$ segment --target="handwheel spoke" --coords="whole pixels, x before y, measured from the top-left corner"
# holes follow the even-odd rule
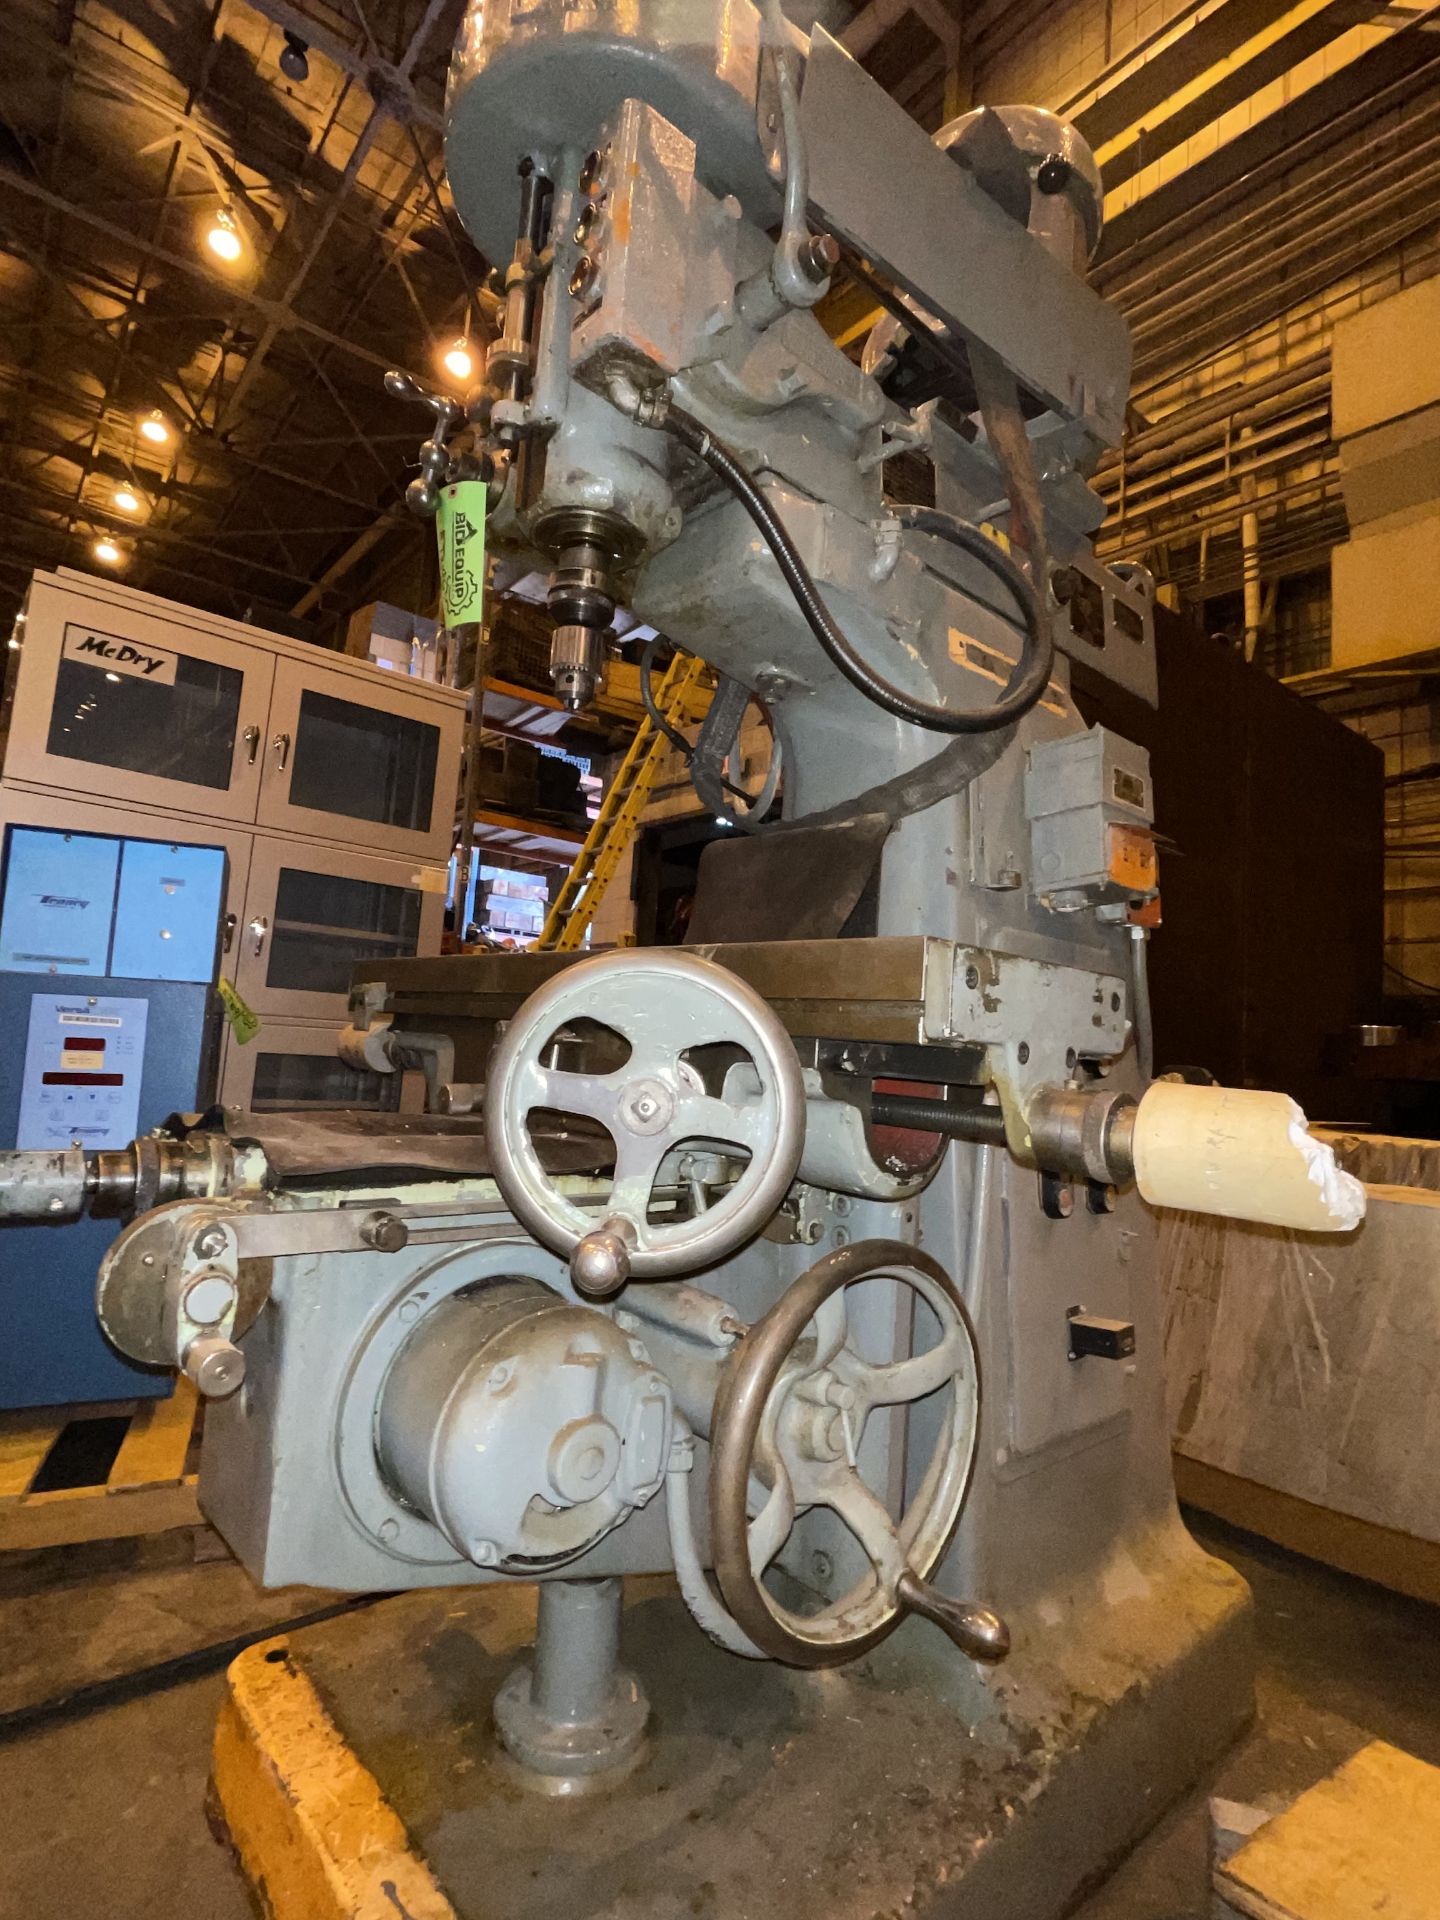
[[[608,1204],[611,1211],[628,1217],[639,1227],[644,1225],[660,1163],[669,1149],[668,1136],[638,1136],[616,1128],[616,1164]]]
[[[528,1069],[526,1091],[531,1109],[545,1108],[567,1114],[584,1116],[597,1122],[613,1134],[616,1129],[621,1083],[614,1077],[589,1075],[557,1068],[548,1068],[535,1063]]]
[[[856,1538],[876,1568],[882,1586],[889,1594],[907,1564],[894,1522],[885,1506],[857,1474],[844,1466],[835,1463],[810,1476],[810,1489],[816,1501],[832,1509]]]
[[[852,1354],[838,1355],[833,1370],[848,1385],[855,1387],[869,1406],[897,1405],[917,1401],[936,1391],[964,1368],[970,1356],[969,1344],[959,1330],[952,1330],[934,1347],[911,1358],[884,1364],[867,1362]]]
[[[677,1081],[679,1073],[678,1053],[674,1044],[656,1036],[640,1035],[631,1040],[631,1052],[623,1067],[616,1072],[615,1079],[630,1083],[645,1079],[658,1079],[672,1085]]]

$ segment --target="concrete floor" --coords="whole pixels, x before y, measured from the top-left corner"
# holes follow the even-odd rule
[[[1262,1651],[1259,1721],[1202,1788],[1173,1810],[1123,1867],[1081,1909],[1082,1920],[1204,1920],[1208,1792],[1244,1800],[1289,1799],[1377,1734],[1440,1765],[1440,1631],[1435,1611],[1197,1521],[1204,1543],[1233,1562],[1255,1589]],[[203,1810],[210,1735],[223,1684],[215,1673],[71,1719],[53,1721],[0,1743],[0,1920],[149,1920],[156,1914],[204,1915],[206,1920],[251,1920],[250,1900],[223,1850],[210,1837]],[[0,1660],[4,1659],[4,1608],[0,1605]]]

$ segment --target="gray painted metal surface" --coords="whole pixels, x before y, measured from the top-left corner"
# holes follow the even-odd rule
[[[706,944],[698,969],[622,953],[599,962],[511,956],[380,965],[356,993],[354,1046],[429,1035],[435,1101],[492,1079],[485,1157],[454,1141],[417,1165],[332,1137],[329,1168],[291,1140],[276,1194],[217,1202],[260,1305],[237,1335],[248,1376],[206,1421],[201,1505],[259,1579],[361,1589],[553,1579],[534,1665],[501,1689],[500,1727],[512,1755],[541,1772],[637,1758],[644,1705],[615,1681],[614,1604],[608,1580],[672,1569],[665,1497],[684,1499],[704,1566],[736,1565],[838,1623],[835,1652],[872,1645],[856,1625],[894,1618],[908,1541],[923,1533],[941,1597],[996,1607],[1015,1648],[1005,1666],[981,1669],[930,1625],[912,1621],[823,1699],[774,1670],[738,1664],[754,1713],[720,1686],[711,1734],[733,1727],[775,1800],[742,1816],[820,1861],[799,1817],[823,1781],[834,1833],[853,1834],[883,1780],[836,1749],[912,1766],[918,1742],[947,1785],[938,1815],[879,1836],[866,1856],[896,1908],[1049,1917],[1137,1830],[1136,1779],[1173,1791],[1200,1767],[1246,1711],[1245,1596],[1182,1533],[1170,1480],[1151,1222],[1134,1198],[1066,1210],[1037,1166],[1028,1113],[1048,1091],[1138,1090],[1131,941],[1093,859],[1113,801],[1095,779],[1136,769],[1087,733],[1069,693],[1070,616],[1045,598],[1060,649],[1042,698],[989,752],[985,771],[902,818],[880,851],[871,938]],[[1027,449],[1056,561],[1090,569],[1088,463],[1120,431],[1129,361],[1124,325],[1055,257],[1055,233],[1012,220],[819,30],[807,40],[740,0],[607,0],[579,15],[562,0],[486,0],[468,14],[449,93],[450,175],[463,218],[496,258],[509,249],[519,160],[553,180],[567,225],[540,300],[532,373],[496,404],[526,459],[507,465],[495,530],[544,542],[546,522],[581,513],[638,567],[630,606],[768,704],[785,751],[787,818],[837,806],[934,760],[940,740],[871,701],[820,646],[747,511],[651,419],[656,385],[732,448],[784,524],[856,654],[903,696],[975,706],[994,699],[1021,655],[1020,612],[974,556],[899,529],[884,492],[887,454],[927,450],[946,506],[1003,522],[1012,511],[978,417],[967,437],[910,415],[785,298],[766,231],[808,156],[810,206],[962,341],[990,350],[1046,408]],[[918,1050],[941,1082],[999,1097],[1007,1148],[953,1142],[909,1182],[885,1173],[833,1050],[844,1043]],[[729,1386],[778,1325],[788,1334],[756,1448],[754,1501],[706,1498],[712,1439],[724,1442]],[[874,1240],[945,1272],[938,1295],[877,1276],[796,1328],[770,1315],[816,1262]],[[1099,670],[1153,695],[1143,584],[1085,572],[1104,605]],[[603,1307],[580,1301],[564,1256],[619,1221],[635,1248],[674,1254]],[[143,1266],[144,1221],[111,1265],[135,1327],[187,1278],[198,1216],[182,1210],[159,1276]],[[605,1816],[655,1887],[676,1878],[622,1785]],[[1036,864],[1058,819],[1090,837],[1061,912]],[[1074,1309],[1133,1325],[1133,1357],[1070,1359]],[[804,68],[799,149],[780,155],[780,54]],[[937,1476],[965,1504],[950,1547],[920,1524]],[[542,1162],[530,1119],[540,1110],[581,1161]],[[965,1393],[923,1391],[933,1350],[962,1364]],[[942,1338],[941,1296],[962,1301],[976,1344]],[[730,1018],[717,1024],[694,988],[718,964]],[[791,1889],[787,1912],[832,1916],[855,1906]],[[775,1730],[796,1739],[797,1770],[766,1773]],[[895,1400],[846,1392],[897,1365]],[[727,1864],[720,1911],[753,1910]],[[956,1767],[969,1752],[1005,1755],[997,1770]],[[899,1836],[905,1874],[875,1864]]]

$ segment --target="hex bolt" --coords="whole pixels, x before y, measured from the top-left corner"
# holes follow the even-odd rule
[[[190,1343],[184,1357],[184,1371],[202,1396],[209,1398],[223,1398],[238,1389],[245,1377],[245,1359],[241,1350],[230,1341],[218,1335],[201,1335]]]
[[[182,1309],[187,1318],[197,1326],[211,1327],[221,1322],[236,1303],[236,1288],[227,1275],[212,1270],[196,1276],[184,1289],[181,1298]]]
[[[487,1378],[487,1385],[491,1392],[498,1392],[508,1385],[515,1371],[514,1363],[510,1361],[502,1361],[492,1368]]]
[[[493,1566],[499,1563],[501,1556],[497,1543],[488,1539],[477,1539],[471,1543],[469,1556],[474,1564],[481,1566]]]
[[[214,1259],[225,1251],[227,1240],[225,1229],[218,1223],[213,1223],[202,1228],[197,1234],[193,1243],[193,1249],[196,1255],[203,1259]]]
[[[818,284],[831,276],[840,263],[841,249],[834,237],[828,234],[819,234],[812,237],[802,244],[798,253],[798,262],[805,276]]]
[[[980,977],[979,970],[973,963],[965,967],[964,980],[967,989],[974,990],[978,988],[980,983]]]

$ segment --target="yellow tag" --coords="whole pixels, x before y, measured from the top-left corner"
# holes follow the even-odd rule
[[[446,894],[449,889],[449,880],[448,869],[441,867],[422,867],[412,873],[411,884],[423,893]]]
[[[230,980],[222,976],[218,983],[218,990],[226,1018],[239,1044],[248,1044],[260,1030],[261,1022],[259,1017],[244,1000]]]

